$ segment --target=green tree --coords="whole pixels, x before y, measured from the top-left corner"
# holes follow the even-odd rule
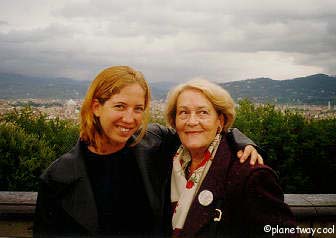
[[[247,100],[243,100],[238,103],[237,118],[235,126],[245,133],[264,149],[267,155],[265,162],[277,171],[280,176],[280,182],[286,193],[336,193],[336,187],[331,185],[329,181],[335,181],[336,157],[335,158],[336,142],[336,119],[307,121],[302,115],[289,111],[282,112],[269,104],[256,106]]]
[[[51,149],[50,149],[45,141],[38,138],[35,135],[26,133],[24,130],[16,125],[9,123],[1,123],[0,128],[0,190],[32,191],[37,189],[38,182],[38,178],[42,172],[55,158],[55,152]]]
[[[0,121],[1,130],[0,135],[0,190],[37,190],[37,186],[38,178],[46,167],[56,158],[70,150],[77,140],[79,133],[78,125],[69,120],[64,120],[57,118],[50,121],[45,114],[38,112],[34,112],[32,108],[28,107],[19,110],[14,110],[1,116]]]
[[[44,140],[47,144],[55,153],[56,157],[60,156],[72,148],[79,136],[79,126],[71,120],[67,120],[58,118],[50,120],[48,119],[46,114],[39,112],[34,112],[31,107],[26,107],[21,110],[14,110],[10,112],[3,115],[1,121],[5,122],[9,122],[14,124],[23,129],[27,134],[31,134],[35,135],[39,139]]]

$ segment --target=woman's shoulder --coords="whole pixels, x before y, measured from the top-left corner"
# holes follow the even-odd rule
[[[232,177],[234,178],[242,180],[250,180],[254,178],[255,177],[262,177],[267,179],[267,177],[272,177],[277,180],[278,179],[278,175],[277,174],[271,167],[267,165],[261,164],[250,165],[249,160],[249,159],[243,163],[240,163],[239,159],[235,157],[236,158],[232,158],[232,166],[230,167],[230,171],[229,173],[234,176]]]
[[[64,183],[69,183],[74,181],[78,176],[78,172],[76,172],[80,169],[78,168],[80,161],[81,152],[80,151],[80,142],[78,142],[70,151],[64,154],[51,163],[41,176],[42,181],[47,182],[54,181]]]
[[[270,194],[271,193],[281,194],[281,188],[280,188],[278,175],[276,173],[272,168],[266,165],[258,165],[251,166],[248,161],[242,164],[239,161],[239,159],[234,159],[230,168],[229,169],[225,182],[226,188],[226,193],[230,196],[234,197],[244,194],[252,197],[251,193],[256,194],[264,193],[271,190]]]
[[[216,155],[220,159],[215,163],[225,172],[225,177],[224,181],[229,191],[242,191],[245,185],[249,183],[250,179],[256,177],[263,177],[267,179],[268,177],[272,177],[275,179],[277,179],[276,173],[269,166],[260,164],[250,165],[250,159],[246,160],[244,163],[240,163],[240,161],[236,154],[237,154],[237,150],[232,145],[231,141],[226,137],[228,136],[223,136],[220,145],[217,150]]]
[[[236,155],[237,153],[237,149],[232,138],[232,135],[229,135],[229,133],[226,133],[222,138],[221,145],[223,149],[222,150],[221,155],[224,156],[225,154],[225,150],[229,150],[230,152],[230,166],[229,173],[232,174],[239,174],[239,177],[235,176],[237,179],[241,179],[249,176],[267,171],[266,173],[277,176],[275,171],[270,167],[266,165],[257,163],[254,165],[250,165],[250,159],[248,159],[243,163],[241,163],[239,159]]]

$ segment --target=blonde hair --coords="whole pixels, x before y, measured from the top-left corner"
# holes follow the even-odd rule
[[[212,104],[219,115],[223,115],[224,119],[224,124],[221,132],[227,132],[234,122],[235,118],[235,113],[234,102],[232,98],[228,92],[224,89],[217,85],[206,80],[197,79],[199,80],[193,80],[177,86],[169,92],[167,98],[165,114],[168,125],[175,129],[176,129],[175,121],[176,119],[176,114],[177,100],[179,96],[184,90],[189,89],[195,89],[201,91],[207,98]]]
[[[92,110],[92,102],[97,99],[102,105],[114,95],[120,92],[120,90],[126,86],[133,84],[137,84],[141,86],[145,93],[144,118],[141,125],[139,134],[135,140],[131,145],[132,146],[138,143],[142,138],[144,136],[149,118],[150,89],[142,73],[127,66],[114,66],[105,69],[99,73],[89,87],[85,97],[81,108],[80,129],[80,137],[82,141],[98,149],[104,142],[104,134],[99,119],[94,114]]]

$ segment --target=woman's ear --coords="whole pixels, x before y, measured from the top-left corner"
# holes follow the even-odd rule
[[[219,116],[220,126],[223,130],[225,123],[225,118],[223,114],[221,114]]]
[[[91,109],[93,113],[96,117],[99,117],[100,116],[101,108],[102,106],[98,100],[99,99],[93,99],[92,103],[91,104]]]

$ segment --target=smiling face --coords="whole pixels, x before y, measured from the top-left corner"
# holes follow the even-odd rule
[[[102,105],[98,100],[94,100],[92,104],[92,110],[95,116],[99,119],[104,135],[108,140],[104,148],[111,152],[118,150],[124,147],[127,141],[139,128],[142,122],[144,116],[145,102],[145,92],[139,84],[135,83],[126,86],[121,89],[119,93],[113,95]]]
[[[212,104],[202,92],[196,89],[184,89],[180,94],[177,99],[176,110],[176,118],[175,123],[177,132],[183,145],[187,148],[192,155],[203,153],[214,139],[216,135],[218,128],[223,125],[223,116],[218,116],[217,112]]]

